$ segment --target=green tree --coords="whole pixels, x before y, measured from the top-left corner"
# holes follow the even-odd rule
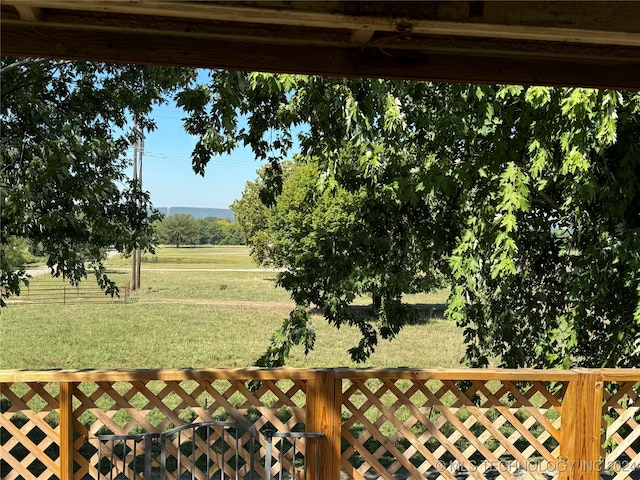
[[[2,258],[6,263],[8,271],[17,271],[24,268],[27,264],[32,263],[35,259],[34,255],[30,252],[29,244],[25,239],[13,236],[10,236],[2,246],[3,251],[2,254]]]
[[[262,202],[259,197],[260,186],[262,182],[260,178],[256,180],[247,182],[240,198],[234,201],[230,206],[240,227],[243,242],[250,246],[250,255],[257,264],[263,266],[271,266],[270,250],[271,238],[268,223],[268,211],[266,206]]]
[[[385,204],[385,194],[362,187],[355,193],[340,187],[318,192],[319,171],[315,162],[300,160],[289,172],[283,183],[283,188],[274,205],[268,209],[271,260],[275,265],[285,270],[277,275],[277,283],[290,291],[297,307],[281,328],[284,332],[295,324],[300,331],[309,331],[304,342],[309,348],[313,346],[313,334],[310,313],[313,309],[320,309],[328,321],[337,327],[348,325],[359,328],[362,340],[351,352],[353,358],[362,361],[373,351],[379,337],[386,339],[393,338],[404,324],[415,321],[418,311],[402,302],[402,295],[428,290],[442,285],[440,276],[436,274],[436,263],[443,260],[430,256],[433,245],[429,242],[414,242],[422,233],[419,229],[430,228],[430,222],[414,222],[411,209],[399,209]],[[259,362],[266,364],[282,364],[291,345],[284,340],[269,349]],[[353,308],[353,304],[364,296],[372,299],[371,315],[367,315]],[[372,223],[369,214],[382,208],[395,220]]]
[[[243,240],[242,233],[240,225],[235,221],[230,220],[226,218],[207,217],[207,218],[197,220],[199,231],[199,244],[224,245],[243,245]]]
[[[240,226],[237,221],[233,221],[226,219],[218,219],[217,223],[222,232],[222,237],[217,244],[224,245],[243,245],[242,231]]]
[[[157,214],[148,215],[149,196],[125,176],[130,162],[125,155],[131,140],[128,125],[133,117],[140,128],[150,130],[155,127],[148,115],[154,105],[164,102],[168,94],[189,81],[192,72],[183,69],[131,66],[119,66],[106,64],[2,57],[0,65],[2,95],[0,111],[3,126],[0,140],[1,174],[0,178],[1,236],[3,245],[13,235],[41,246],[53,274],[77,283],[87,276],[86,261],[93,268],[99,285],[112,295],[118,289],[107,276],[103,263],[107,247],[127,252],[138,242],[142,248],[151,249],[151,224]],[[3,256],[1,266],[2,305],[7,297],[20,292],[20,284],[27,280],[24,271],[13,269]]]
[[[640,353],[634,346],[640,335],[640,96],[636,93],[574,89],[503,87],[467,88],[466,97],[474,114],[466,117],[482,135],[467,140],[468,155],[481,169],[475,174],[454,167],[450,172],[465,188],[466,222],[450,260],[455,284],[449,312],[452,318],[465,327],[468,360],[474,365],[487,365],[492,357],[499,356],[503,364],[513,366],[640,366]]]
[[[159,242],[163,244],[175,244],[177,248],[183,245],[193,245],[197,244],[200,237],[200,231],[198,221],[190,214],[173,214],[156,223],[156,232]]]
[[[263,200],[270,206],[283,189],[281,162],[290,154],[294,132],[307,125],[300,137],[301,152],[317,164],[319,196],[344,190],[353,194],[366,191],[360,213],[363,227],[376,232],[362,247],[361,256],[376,262],[383,245],[389,249],[387,257],[403,258],[412,249],[425,266],[436,261],[453,285],[448,315],[463,328],[467,345],[466,362],[481,367],[493,360],[504,366],[639,366],[640,354],[635,347],[640,338],[640,93],[539,87],[454,85],[378,80],[213,72],[209,83],[178,95],[188,115],[186,130],[200,138],[192,154],[196,171],[202,172],[211,157],[242,144],[251,145],[257,158],[266,159],[271,167],[264,179]],[[302,302],[273,340],[284,355],[291,344],[309,343]],[[392,262],[378,284],[381,297],[399,298]],[[377,335],[363,333],[363,342],[352,350],[354,359],[363,360],[374,349]],[[287,285],[294,297],[313,279],[301,277]],[[390,312],[395,332],[406,320]],[[357,265],[342,263],[344,269],[355,269]],[[246,127],[238,117],[247,116]],[[345,285],[344,296],[353,288]]]
[[[274,266],[271,250],[271,231],[269,223],[269,209],[263,200],[266,189],[266,180],[269,176],[270,167],[264,167],[258,170],[258,176],[256,180],[247,182],[240,198],[232,203],[230,207],[233,212],[240,229],[242,237],[244,243],[250,246],[250,253],[254,261],[260,266]],[[285,176],[293,167],[293,162],[284,162],[280,167]]]
[[[207,218],[197,220],[200,234],[199,244],[209,244],[214,245],[218,244],[222,241],[224,234],[222,228],[218,223],[219,219],[215,217],[205,217]]]

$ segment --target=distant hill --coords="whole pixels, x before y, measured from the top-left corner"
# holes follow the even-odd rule
[[[190,214],[196,219],[201,219],[209,217],[221,218],[225,218],[233,221],[235,218],[232,210],[228,209],[210,208],[188,207],[156,207],[158,211],[162,212],[165,216],[169,216],[173,214]]]

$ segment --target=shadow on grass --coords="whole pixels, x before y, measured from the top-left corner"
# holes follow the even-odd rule
[[[413,325],[427,325],[432,320],[444,320],[445,318],[444,313],[448,305],[439,303],[435,304],[420,303],[410,305],[417,310],[418,314],[416,319],[408,324]],[[361,318],[369,319],[373,320],[373,307],[370,303],[369,305],[365,305],[351,306],[349,309],[350,312]],[[321,308],[314,308],[311,312],[312,314],[323,315]]]
[[[444,319],[444,312],[447,308],[447,304],[433,304],[419,303],[410,305],[417,310],[418,314],[417,319],[409,324],[417,325],[427,325],[431,319]],[[371,317],[373,313],[373,307],[370,303],[369,305],[357,306],[352,306],[349,310],[362,318]]]

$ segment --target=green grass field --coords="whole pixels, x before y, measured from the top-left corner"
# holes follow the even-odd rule
[[[155,254],[147,253],[143,255],[143,269],[150,269],[255,269],[256,265],[250,257],[248,247],[240,246],[188,246],[179,248],[167,246],[157,248]],[[131,259],[119,255],[110,259],[109,266],[131,268]]]
[[[275,287],[275,272],[256,269],[245,247],[207,247],[187,248],[161,247],[155,256],[142,264],[141,290],[132,294],[131,303],[29,305],[12,302],[0,315],[0,369],[98,368],[103,369],[129,368],[232,367],[250,366],[268,345],[270,335],[288,314],[293,305],[286,291]],[[336,367],[340,366],[379,367],[456,367],[463,353],[462,334],[453,323],[442,319],[438,314],[446,301],[447,291],[434,294],[412,296],[409,301],[420,305],[424,315],[421,324],[407,326],[393,342],[381,341],[376,352],[365,365],[354,365],[346,351],[360,339],[355,329],[344,327],[338,330],[328,325],[321,316],[313,317],[318,339],[315,350],[308,356],[296,349],[289,362],[292,367]],[[112,277],[121,285],[130,279],[130,259],[115,257],[108,262]],[[35,276],[29,288],[34,289],[52,279]]]

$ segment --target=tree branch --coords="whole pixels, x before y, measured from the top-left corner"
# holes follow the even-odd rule
[[[6,73],[22,66],[34,66],[50,60],[46,58],[27,58],[5,66],[0,69],[0,80],[5,73]],[[18,83],[9,88],[3,86],[3,95],[7,96],[19,90],[35,83],[35,80],[30,82]],[[73,62],[69,60],[61,60],[49,69],[49,73],[53,72],[62,65]]]
[[[40,64],[50,59],[44,58],[26,58],[10,64],[5,66],[0,69],[0,76],[10,71],[20,67],[28,65],[30,66]]]
[[[546,203],[550,206],[555,210],[560,210],[560,205],[551,197],[546,193],[543,191],[537,191],[540,196],[544,201]]]

